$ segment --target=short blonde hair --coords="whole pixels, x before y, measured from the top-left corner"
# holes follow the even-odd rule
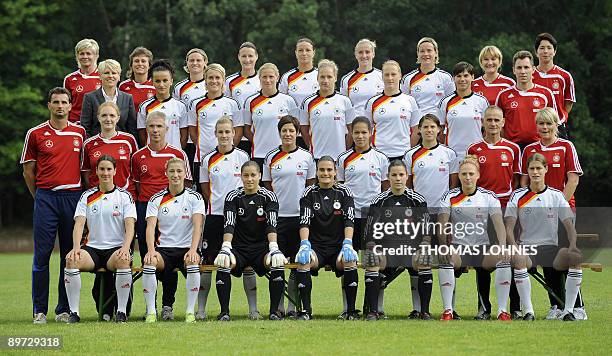
[[[173,157],[169,159],[168,159],[165,164],[165,170],[167,171],[171,164],[179,164],[183,166],[184,167],[186,167],[185,161],[182,159],[177,157]]]
[[[357,51],[357,49],[360,45],[365,44],[369,45],[370,46],[372,51],[375,52],[376,46],[376,42],[366,38],[362,38],[364,39],[359,40],[355,46],[355,51]]]
[[[147,127],[151,120],[160,119],[163,121],[165,127],[167,127],[166,122],[166,116],[164,112],[160,111],[153,111],[148,114],[146,118],[146,125]]]
[[[105,102],[101,104],[98,108],[97,113],[97,117],[100,118],[100,114],[103,108],[107,107],[111,107],[115,110],[118,117],[120,116],[120,110],[119,106],[115,103],[111,101],[112,102]]]
[[[436,57],[435,64],[439,64],[439,51],[437,42],[432,38],[430,37],[422,37],[418,42],[416,47],[417,57],[417,63],[421,63],[420,62],[418,54],[420,46],[425,43],[431,43],[433,46],[436,53]]]
[[[114,72],[121,73],[121,66],[119,62],[113,59],[106,59],[98,64],[98,72],[101,73],[105,72],[106,70],[110,70]]]
[[[480,172],[480,169],[478,157],[475,155],[466,155],[463,159],[459,164],[459,168],[467,164],[470,164],[476,167],[477,171]]]
[[[266,63],[265,63],[259,68],[258,73],[258,77],[260,77],[263,70],[270,70],[274,71],[275,74],[278,79],[280,77],[280,73],[278,68],[275,64],[268,62]]]
[[[225,115],[220,118],[219,118],[215,124],[215,133],[217,130],[219,125],[224,124],[231,124],[229,125],[233,128],[234,127],[232,118],[226,115]]]
[[[501,66],[503,61],[503,56],[501,50],[497,47],[493,45],[489,45],[482,48],[479,55],[479,61],[480,67],[484,70],[482,63],[485,56],[489,56],[490,57],[499,59],[499,63],[498,70]]]
[[[545,107],[537,112],[535,118],[536,124],[541,122],[553,124],[553,129],[555,132],[555,136],[559,135],[558,134],[559,117],[557,111],[549,107]]]
[[[80,65],[78,61],[78,53],[84,50],[91,49],[94,53],[95,51],[96,56],[99,56],[99,46],[97,42],[93,39],[90,39],[86,38],[81,40],[76,44],[75,49],[75,59],[77,60],[77,64],[78,64],[80,68]]]
[[[324,68],[332,68],[333,72],[335,77],[337,77],[338,72],[338,68],[335,62],[327,59],[323,59],[321,60],[320,60],[317,67],[319,72]]]
[[[224,80],[225,80],[226,74],[226,72],[223,66],[219,64],[215,63],[211,63],[213,64],[208,65],[204,71],[204,78],[207,78],[209,72],[213,70],[220,72],[222,75]]]
[[[381,68],[384,73],[384,67],[387,65],[391,65],[397,67],[397,68],[400,73],[401,76],[401,72],[402,73],[400,64],[397,61],[393,60],[386,60],[381,67]]]
[[[191,54],[195,53],[199,53],[203,58],[205,63],[208,63],[208,57],[206,53],[203,49],[197,48],[191,48],[187,53],[185,58],[185,62],[187,62],[188,59]],[[185,72],[189,73],[189,71],[187,66],[186,64],[183,68]]]

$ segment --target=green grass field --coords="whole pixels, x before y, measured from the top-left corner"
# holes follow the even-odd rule
[[[84,273],[81,306],[82,322],[76,326],[56,323],[50,314],[48,325],[33,325],[31,321],[31,254],[1,254],[0,259],[0,335],[60,335],[64,338],[62,352],[104,354],[134,354],[142,352],[153,354],[259,354],[267,353],[316,354],[348,353],[373,354],[548,354],[609,354],[612,350],[612,271],[609,267],[600,273],[585,270],[583,286],[589,321],[566,323],[559,321],[514,322],[478,321],[469,320],[476,314],[476,300],[475,275],[473,271],[457,280],[457,309],[465,320],[448,322],[432,321],[428,322],[407,320],[406,315],[411,309],[408,274],[401,275],[386,291],[385,310],[391,319],[372,323],[361,321],[335,321],[342,305],[339,282],[332,273],[322,272],[319,277],[313,279],[313,307],[316,320],[305,322],[288,320],[280,322],[246,320],[247,307],[241,281],[234,278],[231,308],[233,321],[228,323],[208,321],[190,325],[184,324],[184,278],[180,278],[175,310],[176,322],[161,322],[151,325],[136,320],[122,325],[97,322],[94,302],[89,295],[94,275]],[[534,305],[537,318],[543,319],[548,309],[548,300],[543,289],[532,279]],[[260,278],[258,292],[260,312],[264,313],[268,310],[267,281]],[[140,316],[144,310],[144,301],[139,280],[135,285],[134,316]],[[438,318],[441,311],[440,296],[436,279],[431,307],[434,317]],[[216,316],[219,310],[216,294],[213,290],[207,310],[208,316]],[[59,259],[55,253],[52,258],[51,280],[56,281]],[[57,301],[55,284],[51,284],[50,311]],[[598,262],[609,261],[612,251],[606,251],[599,256]],[[363,299],[363,278],[360,276],[359,305]],[[32,353],[41,351],[7,350],[15,354]],[[496,302],[494,289],[491,299],[495,311]],[[8,352],[0,346],[0,353]]]

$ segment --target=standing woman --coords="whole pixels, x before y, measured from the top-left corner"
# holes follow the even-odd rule
[[[516,84],[514,80],[498,72],[503,62],[503,57],[501,51],[495,46],[489,45],[481,49],[479,56],[479,62],[480,66],[483,71],[483,75],[472,82],[472,90],[476,93],[484,96],[488,101],[490,105],[494,105],[499,92]]]
[[[65,285],[71,312],[67,323],[76,323],[80,321],[79,309],[81,282],[80,271],[92,272],[102,268],[116,272],[115,286],[118,300],[116,318],[116,322],[127,322],[126,309],[132,283],[131,258],[130,246],[133,238],[136,215],[135,205],[131,195],[125,190],[116,186],[113,179],[116,174],[116,161],[111,155],[102,155],[96,163],[96,173],[98,180],[98,185],[84,192],[78,202],[74,216],[75,222],[73,233],[73,249],[66,255]],[[89,230],[88,238],[85,244],[81,246],[84,227],[86,222]]]
[[[314,65],[315,50],[313,41],[308,38],[299,38],[296,44],[295,54],[297,61],[297,67],[290,70],[282,75],[279,85],[280,92],[290,95],[295,99],[297,105],[300,106],[305,98],[315,92],[319,89],[319,85],[317,81],[317,69]]]
[[[137,135],[136,128],[136,114],[132,96],[119,90],[117,87],[121,73],[121,67],[118,61],[108,59],[100,63],[98,67],[102,84],[101,88],[85,95],[83,102],[80,120],[89,137],[93,136],[99,133],[100,129],[97,112],[101,104],[107,102],[111,102],[117,105],[120,110],[119,120],[116,124],[118,129],[133,135]]]
[[[336,157],[351,145],[351,140],[347,128],[352,122],[355,117],[355,111],[349,98],[340,94],[335,91],[338,69],[336,64],[332,61],[324,59],[319,62],[317,78],[320,88],[317,92],[307,97],[300,107],[300,116],[301,132],[304,139],[315,159],[318,159],[325,155]]]
[[[371,121],[373,128],[372,143],[392,161],[396,159],[401,159],[407,147],[411,146],[411,127],[417,125],[418,121],[421,117],[421,112],[414,98],[400,91],[401,68],[398,62],[391,60],[387,60],[382,66],[384,86],[383,92],[372,97],[368,100],[365,106],[365,116]]]
[[[349,97],[355,109],[357,115],[364,115],[365,104],[369,98],[383,91],[384,87],[382,76],[382,71],[373,67],[373,61],[375,54],[376,43],[365,38],[358,41],[355,47],[355,57],[358,63],[358,67],[342,77],[340,84],[340,93]]]
[[[119,90],[132,95],[136,112],[138,110],[141,104],[141,103],[155,95],[155,88],[149,76],[149,70],[153,61],[153,55],[151,51],[144,47],[136,47],[129,56],[130,65],[126,75],[129,78],[119,84]]]
[[[235,129],[232,120],[229,116],[223,116],[215,123],[215,136],[218,143],[216,147],[203,155],[200,167],[200,179],[201,189],[207,201],[207,207],[202,244],[204,264],[212,264],[221,247],[223,240],[224,216],[223,218],[224,199],[229,192],[241,186],[240,169],[245,162],[249,161],[249,154],[234,146]],[[200,291],[198,299],[198,311],[195,318],[203,321],[206,317],[206,304],[211,285],[212,272],[206,271],[201,274]],[[246,277],[245,282],[245,289],[253,287]],[[258,314],[256,301],[253,309],[250,305],[250,311]],[[253,272],[252,279],[256,278]]]
[[[174,73],[174,69],[172,65],[168,60],[160,59],[153,63],[150,70],[151,77],[156,90],[155,96],[150,98],[142,103],[137,114],[137,123],[138,133],[140,140],[143,145],[147,144],[149,141],[147,137],[146,122],[148,115],[153,112],[159,111],[163,112],[166,119],[166,126],[168,130],[165,138],[168,143],[178,148],[185,149],[188,134],[187,129],[187,110],[185,104],[171,97],[171,91]]]
[[[244,135],[252,142],[252,149],[251,153],[254,160],[263,168],[264,159],[269,152],[281,144],[281,139],[278,134],[277,128],[280,118],[297,112],[297,106],[294,99],[290,96],[279,92],[277,86],[279,75],[278,67],[271,63],[265,63],[259,70],[259,82],[261,82],[261,91],[247,98],[244,103],[243,114],[243,121],[245,125]]]
[[[99,47],[97,42],[92,39],[83,39],[76,44],[75,49],[75,56],[79,69],[69,74],[64,78],[63,87],[69,91],[72,99],[72,107],[70,111],[69,120],[74,123],[80,121],[81,110],[83,99],[85,94],[100,88],[101,83],[97,69],[97,62],[99,55]]]
[[[185,319],[186,323],[195,323],[194,307],[198,294],[200,282],[200,256],[197,251],[202,232],[203,217],[205,212],[204,201],[200,194],[186,187],[184,183],[187,176],[186,162],[179,158],[172,158],[166,162],[166,173],[169,183],[167,188],[152,196],[147,207],[147,239],[148,251],[143,263],[143,290],[147,307],[146,323],[156,322],[155,299],[157,285],[156,271],[168,272],[178,268],[186,275],[186,288],[187,302]],[[156,236],[156,228],[159,232],[159,237]]]
[[[279,216],[277,226],[277,234],[279,247],[283,254],[293,260],[299,250],[299,200],[304,188],[314,183],[316,170],[314,159],[311,153],[297,146],[297,134],[299,130],[299,122],[297,118],[288,115],[283,117],[278,121],[277,128],[281,144],[269,152],[264,160],[263,179],[264,186],[275,193],[279,200]],[[292,270],[289,277],[288,288],[289,295],[296,300],[297,292],[295,278],[295,270]],[[296,316],[296,309],[294,304],[290,301],[288,305],[287,316]],[[284,311],[284,301],[281,297],[280,311]]]

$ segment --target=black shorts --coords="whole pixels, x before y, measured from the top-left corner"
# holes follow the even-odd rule
[[[532,267],[535,268],[536,266],[549,267],[553,267],[553,262],[559,251],[560,247],[552,245],[542,245],[542,246],[536,246],[537,254],[529,256],[532,262]]]
[[[176,268],[180,269],[184,276],[186,273],[186,269],[184,263],[184,258],[185,254],[189,251],[189,248],[160,247],[156,247],[156,251],[159,252],[164,262],[164,271],[172,272]]]
[[[107,269],[107,264],[110,258],[114,252],[121,247],[116,247],[108,249],[100,249],[94,248],[86,245],[81,248],[86,251],[91,257],[94,263],[94,271],[98,270],[98,269],[102,268]]]
[[[299,225],[300,217],[278,217],[277,224],[277,236],[279,248],[283,253],[291,262],[295,262],[295,258],[299,249],[300,243],[299,231],[300,227]]]
[[[242,139],[239,143],[237,147],[246,152],[250,154],[251,150],[252,145],[250,141]]]
[[[251,159],[256,162],[259,166],[260,170],[260,172],[263,172],[263,166],[265,158],[257,158],[255,157]]]
[[[268,270],[265,265],[264,259],[269,250],[268,243],[255,244],[248,246],[243,245],[233,246],[232,251],[236,259],[236,267],[231,272],[233,276],[240,277],[243,271],[246,267],[251,267],[260,276],[265,275]]]
[[[324,266],[330,266],[335,273],[337,278],[343,276],[343,271],[336,268],[336,262],[338,257],[341,252],[341,246],[337,245],[326,245],[312,244],[312,249],[315,253],[317,257],[319,267],[315,270],[316,269],[311,269],[311,274],[317,277],[319,268],[324,268]]]
[[[353,240],[352,238],[353,244],[353,248],[357,251],[362,250],[362,246],[365,246],[365,234],[364,236],[365,230],[365,225],[368,218],[354,218],[354,227]]]
[[[201,251],[204,259],[203,264],[213,264],[216,257],[221,248],[223,242],[224,222],[224,217],[219,215],[207,215],[205,221],[203,235],[201,245]]]
[[[473,267],[482,267],[482,263],[484,258],[484,254],[480,253],[478,254],[464,254],[460,256],[461,260],[461,266],[462,268]],[[484,249],[484,245],[479,245],[478,248],[481,253]],[[459,245],[455,245],[453,246],[457,246]],[[474,251],[474,249],[471,250]]]

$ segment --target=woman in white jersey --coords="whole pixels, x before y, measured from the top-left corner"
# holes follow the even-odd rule
[[[313,41],[308,38],[300,38],[296,43],[295,56],[297,60],[297,66],[283,74],[279,83],[279,90],[283,93],[290,95],[295,99],[297,105],[300,106],[305,98],[315,92],[319,89],[319,85],[317,81],[317,69],[314,65],[315,50]]]
[[[458,249],[465,249],[457,254],[439,254],[439,275],[440,287],[444,309],[441,320],[453,320],[453,294],[455,287],[455,269],[470,266],[484,269],[489,272],[496,268],[495,281],[498,303],[497,320],[512,320],[506,308],[512,276],[510,265],[509,254],[502,256],[500,247],[506,245],[506,234],[502,215],[501,204],[493,192],[477,186],[477,182],[480,176],[480,167],[476,156],[468,155],[461,162],[459,168],[459,175],[460,187],[452,189],[445,194],[441,201],[441,208],[438,215],[438,221],[442,228],[438,230],[438,242],[440,246],[452,246]],[[493,224],[498,241],[498,245],[491,249],[487,228],[489,216]],[[473,226],[474,230],[468,230],[466,226]],[[452,233],[445,227],[452,226]],[[490,309],[487,314],[490,320]],[[488,301],[488,290],[486,296]]]
[[[557,317],[567,322],[576,320],[573,313],[576,300],[582,281],[582,271],[580,267],[582,260],[582,254],[576,244],[576,232],[574,224],[574,215],[562,192],[545,184],[545,177],[548,171],[547,161],[544,155],[536,152],[527,159],[527,171],[530,181],[529,186],[518,189],[512,194],[505,213],[506,230],[509,244],[515,246],[523,246],[530,250],[521,252],[538,252],[529,256],[525,253],[513,256],[514,276],[523,308],[524,320],[535,320],[535,315],[531,301],[531,284],[527,270],[538,265],[548,268],[552,267],[558,271],[566,271],[564,309]],[[558,244],[558,223],[559,219],[563,223],[569,242],[569,248],[560,248]],[[521,224],[521,234],[517,239],[514,235],[514,229],[517,221]]]
[[[404,153],[411,145],[410,136],[411,127],[416,125],[421,117],[421,112],[418,107],[417,103],[413,97],[400,91],[401,68],[398,62],[393,60],[387,60],[382,67],[384,87],[383,92],[372,97],[366,102],[364,113],[367,118],[371,121],[373,128],[372,144],[389,157],[390,161],[397,159],[401,160]]]
[[[277,236],[280,250],[293,261],[298,251],[300,242],[299,235],[299,200],[305,187],[311,185],[315,182],[316,167],[312,154],[306,150],[298,147],[296,141],[299,130],[299,121],[295,117],[287,115],[278,120],[277,129],[281,144],[266,155],[262,177],[264,186],[276,194],[279,202],[279,215],[277,223]],[[295,281],[295,270],[291,270],[288,283],[288,292],[294,301],[297,297],[297,291]],[[287,316],[292,317],[296,316],[295,306],[290,300],[287,310]],[[282,298],[278,309],[284,312],[284,302]]]
[[[265,63],[260,68],[258,73],[259,81],[261,84],[261,91],[247,98],[244,103],[242,120],[245,126],[244,133],[252,144],[252,149],[251,153],[253,158],[260,166],[263,170],[263,163],[267,153],[279,146],[282,143],[277,130],[279,119],[287,115],[295,115],[297,111],[297,106],[294,99],[290,96],[279,92],[277,88],[279,73],[277,66],[271,63]]]
[[[189,324],[195,322],[194,308],[200,285],[200,274],[199,267],[201,258],[198,252],[198,245],[201,237],[203,220],[205,212],[204,200],[200,194],[184,185],[186,174],[186,162],[178,158],[172,158],[166,162],[166,173],[169,183],[168,187],[152,196],[148,203],[146,216],[147,222],[147,240],[148,250],[143,263],[143,291],[147,307],[146,323],[156,322],[155,300],[157,284],[156,271],[165,272],[179,268],[186,276],[186,288],[187,302],[185,320]],[[156,238],[156,230],[160,232]]]
[[[234,146],[235,132],[231,117],[223,116],[215,123],[215,134],[218,145],[212,150],[203,155],[200,168],[200,181],[202,190],[207,202],[207,208],[202,245],[204,264],[212,264],[221,247],[223,240],[224,216],[223,218],[224,199],[230,191],[241,186],[240,169],[243,163],[249,161],[249,155],[245,152]],[[212,274],[209,270],[201,274],[201,285],[198,306],[197,318],[203,320],[206,316],[205,308],[210,287]]]
[[[309,147],[312,154],[317,160],[326,155],[337,157],[352,144],[352,140],[348,133],[347,126],[351,124],[355,116],[355,111],[349,98],[335,91],[338,69],[336,64],[332,61],[324,59],[319,62],[317,79],[320,89],[305,99],[300,107],[300,123],[302,136]]]
[[[340,93],[349,97],[355,109],[357,115],[363,115],[363,111],[366,103],[369,98],[383,91],[384,86],[382,78],[382,71],[373,67],[373,60],[375,56],[376,43],[366,38],[358,41],[355,47],[355,57],[357,61],[358,67],[342,77],[340,84]]]
[[[132,283],[130,245],[134,236],[134,228],[136,217],[136,211],[134,202],[131,196],[127,191],[115,186],[113,179],[116,173],[116,163],[114,158],[108,155],[104,155],[97,161],[96,170],[99,181],[99,185],[84,192],[79,200],[74,216],[75,222],[73,233],[73,248],[66,257],[65,280],[65,285],[71,313],[68,322],[77,324],[80,320],[79,309],[81,282],[80,271],[95,271],[102,268],[116,272],[116,279],[115,283],[118,301],[116,318],[117,322],[127,322],[126,308]],[[86,222],[89,229],[89,237],[85,244],[81,247],[81,239]]]
[[[171,97],[171,91],[173,82],[174,70],[173,65],[167,60],[161,59],[155,61],[151,66],[150,71],[153,84],[156,90],[156,95],[148,99],[141,104],[137,114],[137,125],[139,137],[144,146],[148,141],[146,129],[146,119],[149,113],[156,111],[162,111],[166,117],[166,125],[168,128],[166,139],[169,144],[177,148],[185,148],[187,141],[188,134],[187,127],[187,108],[182,102]]]

